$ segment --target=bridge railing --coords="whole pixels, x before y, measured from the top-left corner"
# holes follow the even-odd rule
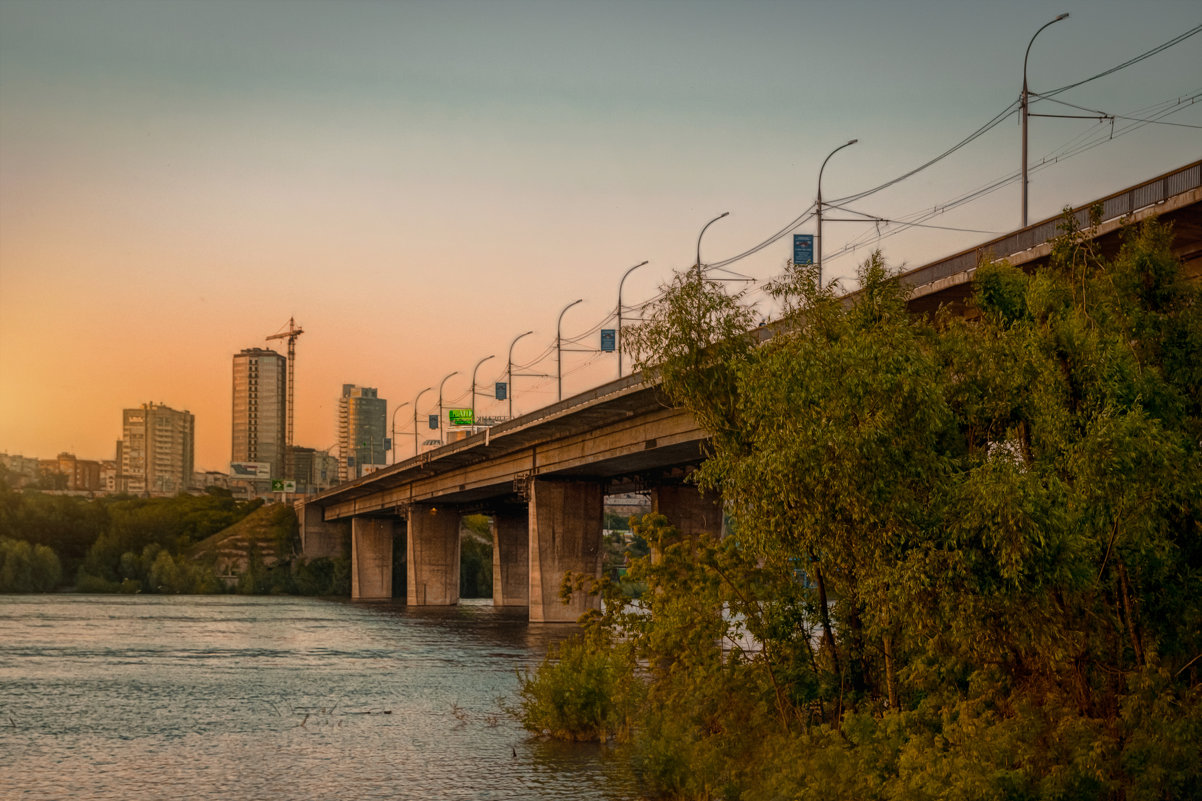
[[[1007,235],[979,245],[944,259],[915,269],[900,276],[900,280],[909,286],[921,286],[975,268],[981,253],[990,253],[995,258],[1005,258],[1043,244],[1055,238],[1062,216],[1058,215]],[[1117,219],[1202,186],[1202,160],[1170,172],[1073,210],[1073,215],[1080,227],[1088,227],[1090,209],[1100,202],[1102,207],[1101,223]]]
[[[434,458],[471,448],[484,441],[523,429],[576,408],[588,406],[607,396],[637,388],[648,380],[642,374],[633,374],[614,380],[573,396],[494,425],[487,434],[480,432],[400,462],[376,473],[337,485],[315,497],[326,497],[358,485],[371,483],[385,474],[422,467]],[[1061,217],[1056,216],[903,274],[898,279],[912,286],[922,286],[975,268],[982,253],[990,253],[995,258],[1005,258],[1045,243],[1056,236]],[[1102,206],[1102,223],[1120,218],[1202,186],[1202,161],[1198,161],[1073,210],[1078,224],[1085,228],[1089,222],[1089,209],[1100,202]],[[779,320],[755,330],[755,336],[762,341],[771,337],[787,322]],[[845,297],[845,303],[855,296],[854,292]]]

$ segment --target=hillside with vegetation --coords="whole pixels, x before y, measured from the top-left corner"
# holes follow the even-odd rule
[[[183,594],[233,592],[252,594],[282,593],[316,595],[349,595],[348,559],[321,559],[308,561],[298,557],[297,520],[290,505],[236,500],[227,492],[216,490],[200,495],[181,495],[171,498],[138,498],[115,496],[90,499],[10,489],[0,475],[0,592],[42,592],[70,588],[82,592],[137,592]]]

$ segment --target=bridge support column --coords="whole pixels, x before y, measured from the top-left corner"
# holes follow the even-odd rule
[[[351,520],[352,581],[351,596],[353,600],[369,600],[390,599],[392,594],[393,545],[394,523],[393,519],[356,517]]]
[[[603,521],[603,487],[600,483],[567,481],[561,482],[536,480],[531,482],[529,513],[530,585],[529,616],[530,622],[574,622],[588,609],[599,608],[599,598],[576,593],[569,604],[563,604],[559,596],[562,579],[567,572],[600,576],[600,550]]]
[[[410,509],[408,520],[407,555],[407,604],[417,606],[455,605],[459,602],[460,560],[460,517],[457,511],[448,507],[439,508],[433,505],[415,504]]]
[[[493,534],[493,606],[528,606],[530,594],[530,515],[528,510],[523,508],[518,510],[506,509],[497,512],[494,517]]]
[[[314,504],[299,503],[296,507],[300,528],[301,549],[305,558],[310,560],[323,557],[334,558],[341,556],[345,553],[349,531],[349,527],[346,521],[325,521],[323,508]]]
[[[723,529],[722,503],[714,496],[703,495],[697,488],[691,485],[664,485],[652,488],[651,495],[653,512],[666,516],[672,525],[678,529],[682,536],[691,537],[704,533],[711,533],[720,537]]]

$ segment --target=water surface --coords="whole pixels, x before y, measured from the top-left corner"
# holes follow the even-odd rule
[[[179,799],[637,799],[633,781],[597,746],[547,743],[529,739],[497,701],[513,701],[517,670],[536,665],[550,642],[567,634],[563,627],[527,623],[524,609],[504,610],[480,603],[436,610],[286,597],[45,595],[0,597],[0,795],[7,799]]]

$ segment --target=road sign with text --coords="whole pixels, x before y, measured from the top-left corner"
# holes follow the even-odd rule
[[[813,264],[814,240],[814,235],[799,235],[795,234],[793,238],[794,242],[793,249],[793,263],[796,265],[809,264]]]

